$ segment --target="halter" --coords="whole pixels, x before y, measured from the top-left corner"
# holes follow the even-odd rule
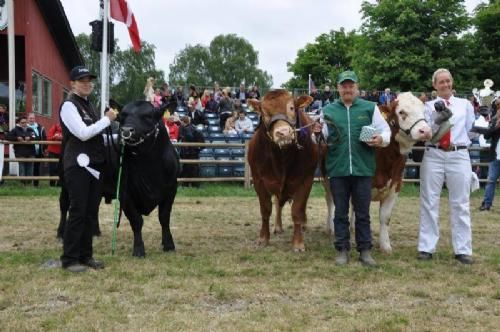
[[[158,123],[156,123],[152,130],[146,133],[146,134],[142,136],[135,142],[134,143],[127,141],[130,137],[131,139],[132,134],[126,137],[123,134],[123,130],[120,135],[120,136],[126,145],[135,147],[143,143],[148,138],[154,134],[155,141],[159,133],[159,127]]]
[[[411,131],[418,123],[423,121],[427,123],[427,120],[425,118],[421,118],[417,120],[416,120],[410,128],[405,130],[406,129],[401,128],[398,123],[399,130],[405,133],[406,135],[411,137]]]

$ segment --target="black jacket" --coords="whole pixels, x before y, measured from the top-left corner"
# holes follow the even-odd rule
[[[191,125],[192,123],[195,127],[196,126],[200,124],[208,126],[208,121],[202,112],[198,110],[196,110],[193,112],[188,111],[187,116],[189,116],[191,119]]]
[[[35,133],[32,128],[28,127],[24,128],[17,126],[9,132],[7,136],[7,140],[14,141],[18,141],[18,137],[24,137],[22,138],[30,137],[30,141],[34,141],[36,137]],[[16,157],[35,157],[36,152],[34,144],[14,144],[14,150]]]
[[[489,131],[484,134],[484,138],[487,139],[491,139],[491,143],[488,156],[488,159],[490,162],[496,160],[497,158],[496,152],[496,148],[499,142],[500,136],[500,127],[494,128],[494,123],[491,124]],[[500,115],[497,111],[497,116]]]

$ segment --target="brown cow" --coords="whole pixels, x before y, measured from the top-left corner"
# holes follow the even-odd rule
[[[248,158],[252,174],[254,186],[259,199],[262,222],[258,244],[263,245],[268,245],[270,236],[269,221],[272,210],[271,196],[275,196],[276,216],[274,233],[282,233],[281,211],[286,201],[292,201],[292,217],[294,225],[292,244],[294,251],[305,251],[303,228],[306,222],[306,207],[318,162],[318,146],[313,143],[311,136],[311,125],[312,121],[302,110],[312,102],[311,96],[302,96],[294,100],[293,96],[286,90],[274,90],[267,93],[260,102],[254,99],[249,100],[249,104],[261,115],[261,123],[249,143]]]
[[[424,104],[410,92],[406,92],[399,95],[397,100],[392,102],[389,106],[379,106],[381,112],[388,122],[391,129],[391,141],[388,146],[376,149],[376,169],[372,184],[372,201],[380,201],[379,211],[380,227],[379,241],[381,250],[385,252],[392,252],[388,227],[393,207],[401,188],[406,156],[416,142],[431,139],[432,132],[424,117]],[[328,209],[327,226],[328,232],[333,232],[333,201],[328,182],[324,181]]]

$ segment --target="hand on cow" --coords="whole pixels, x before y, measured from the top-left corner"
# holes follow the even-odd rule
[[[317,134],[322,132],[322,130],[323,124],[318,121],[314,122],[314,123],[312,127],[313,133]]]
[[[371,146],[372,147],[378,147],[382,146],[383,140],[381,135],[377,134],[376,134],[374,135],[373,135],[371,140],[367,141],[366,140],[367,145]]]
[[[111,120],[109,121],[114,121],[116,119],[118,112],[112,108],[108,108],[110,109],[105,113],[105,117],[106,116]]]

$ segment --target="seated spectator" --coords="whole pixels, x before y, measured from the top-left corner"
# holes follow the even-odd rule
[[[235,122],[235,128],[239,135],[240,134],[249,133],[253,132],[253,125],[252,121],[248,118],[247,119],[245,111],[241,110],[240,110],[238,114],[238,118]]]
[[[323,106],[333,102],[334,98],[332,91],[330,90],[330,86],[326,85],[324,88],[324,90],[321,96],[321,98]]]
[[[175,115],[171,115],[166,119],[166,121],[164,117],[164,122],[167,130],[169,134],[170,141],[173,142],[177,142],[179,134],[179,127],[177,124],[178,121],[179,123],[179,119],[178,115],[174,114]]]
[[[187,115],[190,119],[191,124],[195,126],[202,125],[206,127],[210,124],[209,123],[204,114],[200,110],[196,109],[195,101],[193,101],[188,104],[188,113]]]
[[[162,98],[161,91],[158,87],[157,89],[156,87],[153,99],[153,106],[156,108],[160,108],[160,107],[162,104]]]
[[[219,103],[221,98],[222,98],[222,90],[220,88],[218,83],[216,81],[214,84],[213,94],[214,92],[214,100],[218,103]]]
[[[236,99],[240,101],[241,104],[245,104],[248,97],[248,95],[245,88],[245,85],[242,83],[239,88],[240,89],[236,90]]]
[[[209,99],[205,107],[205,112],[212,113],[218,113],[219,109],[219,104],[215,101],[213,92],[210,92],[209,95]]]
[[[55,123],[48,131],[47,139],[50,141],[57,141],[62,142],[63,136],[61,125],[59,123]],[[47,148],[48,156],[50,158],[55,158],[59,159],[61,154],[61,144],[49,144]],[[60,172],[61,164],[60,162],[56,163],[52,161],[49,165],[49,176],[59,176]],[[50,186],[59,186],[59,181],[53,180],[49,181]]]
[[[233,107],[233,102],[229,95],[230,89],[226,88],[222,90],[222,96],[219,103],[219,110],[218,110],[220,118],[220,126],[221,128],[225,128],[225,123],[227,118],[231,116],[232,116],[234,110]]]
[[[231,117],[227,118],[223,132],[226,135],[234,135],[238,134],[238,133],[235,127],[235,122],[237,118],[234,114]]]
[[[28,126],[28,122],[26,116],[21,116],[19,119],[18,125],[7,134],[7,139],[11,141],[27,142],[35,140],[36,136],[34,130]],[[15,158],[34,158],[36,153],[34,144],[15,144],[13,148],[14,148]],[[33,162],[19,162],[19,176],[33,176]],[[29,182],[23,181],[24,185]]]
[[[260,99],[260,93],[257,85],[254,85],[248,93],[247,97],[249,98],[247,99]]]
[[[379,100],[379,104],[382,105],[389,105],[393,99],[393,95],[392,97],[390,88],[386,88],[384,91],[384,93],[380,96]]]
[[[208,102],[210,99],[210,91],[207,89],[205,89],[201,98],[200,101],[203,109],[205,110]]]
[[[182,86],[178,86],[176,90],[174,96],[176,100],[176,106],[179,107],[186,107],[186,100],[184,95]]]
[[[199,94],[197,90],[195,85],[190,85],[189,88],[189,93],[188,97],[190,98],[194,98],[199,97]]]

